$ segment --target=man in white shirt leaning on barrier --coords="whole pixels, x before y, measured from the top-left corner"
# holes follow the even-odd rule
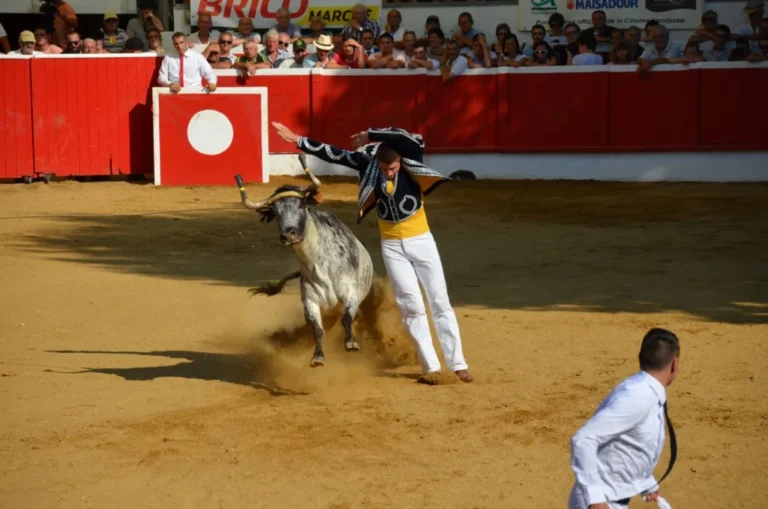
[[[165,56],[161,65],[157,82],[161,86],[168,86],[172,92],[177,93],[183,88],[201,87],[203,76],[208,82],[206,89],[210,92],[216,91],[217,77],[211,66],[203,55],[188,49],[185,33],[177,32],[172,37],[174,47],[177,53],[169,54]]]
[[[668,418],[666,389],[675,379],[679,370],[680,347],[678,338],[667,329],[653,328],[643,338],[639,357],[640,371],[620,383],[602,402],[594,414],[571,439],[571,465],[576,481],[569,498],[568,509],[626,509],[632,497],[642,494],[647,502],[655,502],[663,509],[671,507],[659,494],[658,487],[671,470],[676,458],[676,441],[673,428]],[[664,425],[665,419],[669,430],[671,450],[670,465],[660,481],[656,482],[653,472],[661,454],[665,438]]]

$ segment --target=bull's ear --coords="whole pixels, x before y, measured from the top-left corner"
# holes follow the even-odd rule
[[[311,191],[306,195],[306,199],[305,200],[308,205],[316,205],[320,203],[322,203],[323,199],[322,195],[318,192],[316,191]]]
[[[261,217],[260,221],[264,223],[268,223],[272,221],[274,218],[274,212],[271,210],[267,208],[268,209],[259,210]]]

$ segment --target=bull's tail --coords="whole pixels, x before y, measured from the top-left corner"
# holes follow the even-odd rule
[[[268,296],[272,296],[280,293],[287,282],[293,279],[298,279],[301,275],[301,271],[296,271],[285,276],[277,282],[270,282],[258,287],[251,288],[247,291],[251,296],[259,294],[263,294]]]

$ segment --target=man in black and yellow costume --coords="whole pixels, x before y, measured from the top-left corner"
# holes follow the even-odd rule
[[[369,129],[351,137],[357,151],[348,151],[295,134],[282,124],[272,122],[278,133],[286,142],[293,143],[301,150],[330,163],[342,165],[359,172],[358,224],[373,207],[377,212],[384,262],[404,324],[416,345],[424,374],[440,372],[440,362],[433,344],[419,282],[424,286],[431,314],[448,367],[464,382],[473,381],[463,354],[458,323],[449,298],[441,261],[434,239],[430,231],[422,199],[440,184],[450,179],[423,164],[424,143],[421,136],[396,128]]]

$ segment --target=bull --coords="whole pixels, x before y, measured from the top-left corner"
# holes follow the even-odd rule
[[[250,295],[263,294],[270,296],[280,293],[288,281],[299,278],[305,320],[313,331],[315,347],[310,367],[322,366],[326,363],[323,348],[325,333],[322,321],[323,314],[334,309],[341,303],[343,312],[341,322],[345,331],[345,351],[359,351],[360,346],[353,333],[352,326],[359,309],[371,292],[374,273],[372,260],[367,250],[347,226],[331,213],[321,212],[312,207],[322,201],[319,192],[321,183],[309,169],[304,154],[299,154],[299,159],[312,184],[304,188],[287,185],[279,188],[268,198],[254,203],[249,200],[240,175],[235,176],[242,202],[247,208],[259,212],[262,222],[268,223],[276,219],[281,244],[292,248],[299,262],[299,270],[286,275],[278,283],[269,283],[249,290]]]

